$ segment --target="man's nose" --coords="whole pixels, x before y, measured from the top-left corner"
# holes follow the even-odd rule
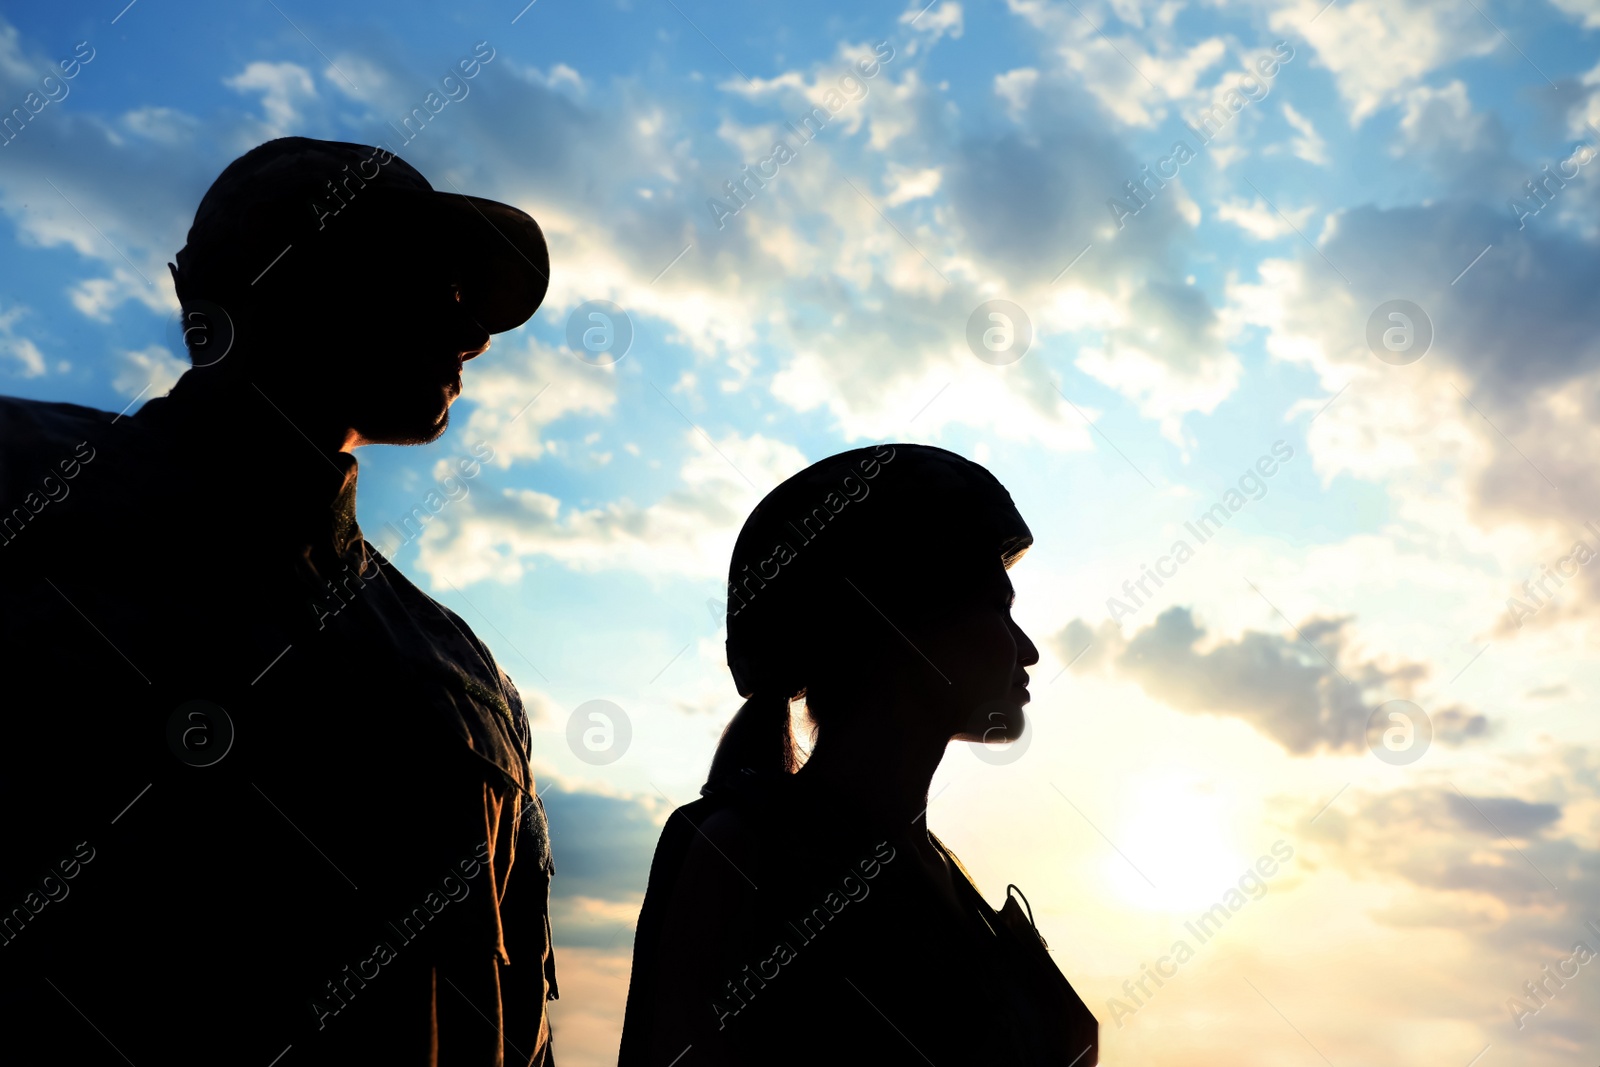
[[[469,315],[462,315],[461,332],[458,342],[460,358],[464,361],[476,358],[491,347],[491,336],[478,322]]]

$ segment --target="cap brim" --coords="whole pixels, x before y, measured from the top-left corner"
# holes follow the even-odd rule
[[[453,255],[461,271],[462,297],[486,331],[493,334],[512,330],[528,321],[540,305],[549,286],[549,252],[540,227],[530,215],[511,205],[478,197],[434,191],[429,198],[437,226],[434,238]]]

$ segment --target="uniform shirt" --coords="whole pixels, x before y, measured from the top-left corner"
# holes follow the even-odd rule
[[[1012,900],[998,913],[984,901],[953,854],[932,839],[952,866],[959,915],[945,903],[926,870],[905,846],[905,827],[875,826],[842,801],[786,776],[731,781],[674,812],[661,836],[640,915],[620,1058],[621,1067],[658,1067],[678,1055],[677,1067],[838,1063],[954,1067],[1091,1067],[1098,1062],[1098,1023],[1053,963],[1043,942]],[[710,864],[728,863],[708,878],[684,864],[707,818],[732,811],[737,819],[736,845],[707,852]],[[703,929],[685,929],[683,916],[713,914]]]
[[[529,770],[529,725],[517,690],[463,620],[420,591],[363,539],[355,521],[356,459],[316,448],[266,403],[217,407],[182,387],[127,417],[72,405],[0,399],[0,656],[9,685],[0,755],[0,801],[9,821],[0,872],[0,1002],[8,1050],[39,1049],[39,1062],[480,1065],[553,1063],[545,1002],[557,996],[548,914],[552,862],[545,816]]]

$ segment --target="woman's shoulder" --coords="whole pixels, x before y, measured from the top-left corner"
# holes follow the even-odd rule
[[[678,831],[685,836],[681,865],[675,879],[679,886],[715,887],[719,898],[740,896],[740,887],[755,888],[747,869],[759,866],[762,852],[763,821],[760,814],[742,806],[726,804],[698,806],[702,801],[676,809],[672,817],[685,824]]]
[[[732,787],[707,788],[702,798],[674,809],[664,826],[647,890],[666,911],[666,926],[738,910],[761,883],[758,873],[768,867],[775,843],[785,836],[773,799],[774,787],[766,783],[741,782]]]

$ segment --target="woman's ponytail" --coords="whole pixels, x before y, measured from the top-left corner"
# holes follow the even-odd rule
[[[791,774],[798,767],[798,752],[790,717],[790,696],[757,692],[745,702],[726,727],[715,752],[708,777],[708,786],[731,779],[746,770],[761,775]]]

